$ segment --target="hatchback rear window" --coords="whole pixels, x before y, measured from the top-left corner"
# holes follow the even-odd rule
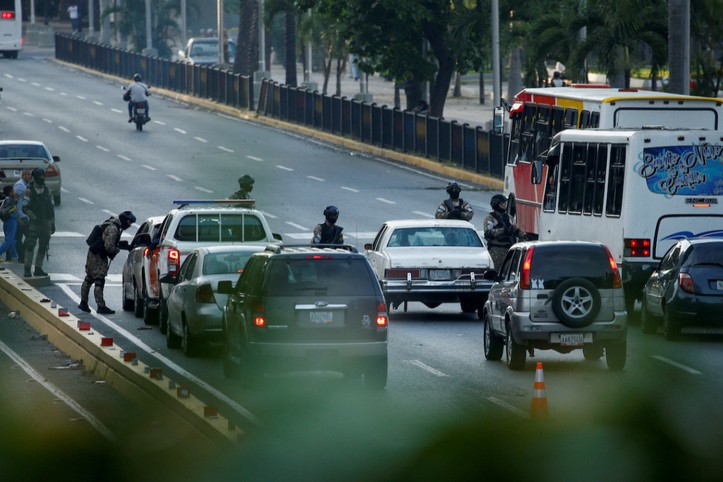
[[[706,265],[719,265],[723,268],[723,242],[719,243],[713,243],[697,244],[692,246],[692,249],[688,250],[687,256],[683,263],[683,266]]]
[[[252,253],[250,252],[245,252],[241,253],[221,253],[209,254],[204,258],[203,271],[203,275],[223,274],[238,273],[242,272],[246,264]]]
[[[376,281],[365,259],[357,258],[295,259],[278,259],[270,266],[265,288],[266,294],[270,296],[297,296],[305,294],[322,294],[330,296],[373,296],[377,293],[374,289]]]
[[[586,278],[599,288],[612,288],[612,273],[607,255],[603,247],[565,245],[563,246],[538,246],[534,248],[530,277],[534,280],[541,280],[545,289],[554,289],[561,281],[571,278]]]

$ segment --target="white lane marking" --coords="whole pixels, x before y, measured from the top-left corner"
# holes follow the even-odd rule
[[[217,148],[224,151],[229,153],[233,153],[234,151],[231,149],[227,148],[223,146],[217,146]]]
[[[56,91],[55,90],[54,88],[50,87],[45,87],[45,90],[52,92]]]
[[[125,112],[121,110],[116,108],[112,108],[110,109],[112,112],[119,113],[123,113]]]
[[[419,360],[406,360],[406,362],[418,367],[436,376],[441,377],[447,377],[448,375],[427,365]]]
[[[83,142],[88,142],[88,139],[85,138],[79,135],[76,135],[76,138]]]
[[[144,164],[141,166],[149,170],[155,171],[158,170],[154,167]]]
[[[194,186],[194,189],[198,190],[202,192],[209,193],[213,193],[213,191],[205,188],[203,187],[198,186]]]
[[[660,361],[681,369],[695,375],[700,375],[701,372],[674,361],[665,357],[656,354],[653,358],[654,358]]]
[[[358,193],[359,191],[359,190],[349,187],[345,186],[341,186],[341,189],[346,190],[352,192]]]
[[[93,101],[94,104],[99,106],[103,106],[104,104],[102,102],[98,101]]]
[[[105,209],[101,211],[111,216],[115,216],[117,214],[112,211]]]
[[[359,239],[373,239],[376,237],[377,233],[376,231],[370,232],[354,232],[350,231],[348,232],[344,232],[344,235],[347,236]]]
[[[308,231],[308,228],[305,227],[289,221],[286,221],[285,223],[297,229],[305,231]]]
[[[61,231],[57,231],[51,236],[56,237],[85,237],[88,235],[77,232]]]
[[[83,202],[87,204],[93,204],[95,203],[85,198],[79,197],[81,198],[77,198],[82,202]]]
[[[296,240],[308,240],[312,238],[313,234],[313,232],[309,231],[310,232],[300,233],[284,233],[283,237],[287,237]]]
[[[314,176],[309,175],[307,178],[321,182],[325,182],[325,179]]]
[[[423,217],[434,218],[434,215],[426,212],[418,211],[413,211],[413,213]]]
[[[260,211],[265,217],[273,219],[277,219],[277,216],[274,215],[264,211]]]
[[[524,418],[528,418],[528,414],[516,407],[506,402],[495,397],[487,397],[486,399],[492,403],[497,405],[513,413],[514,414]]]
[[[125,161],[131,161],[131,159],[121,154],[117,154],[117,157]]]
[[[277,168],[287,171],[292,172],[290,171],[295,171],[293,170],[295,169],[291,168],[281,165],[276,165]]]
[[[7,106],[6,108],[11,111],[16,112],[17,112],[17,109],[13,107]]]
[[[208,141],[206,139],[199,137],[194,137],[194,139],[198,141],[203,143],[207,143]]]
[[[396,202],[388,200],[384,198],[374,198],[377,200],[384,203],[389,204],[396,204]]]
[[[96,148],[102,151],[106,152],[110,152],[110,149],[107,148],[103,146],[97,145],[96,144]]]
[[[31,82],[32,87],[33,86],[40,87],[40,84],[36,82]]]
[[[223,401],[254,424],[260,425],[260,420],[247,409],[236,402],[214,387],[194,375],[164,356],[160,354],[153,348],[146,344],[139,338],[121,326],[113,322],[104,316],[93,313],[93,315],[104,324],[122,335],[149,355],[154,357],[181,375],[202,387],[216,397]],[[80,297],[73,292],[69,287],[63,284],[57,284],[75,303],[80,303]]]
[[[151,122],[164,126],[166,125],[166,123],[161,121],[154,120]]]
[[[30,117],[34,117],[36,116],[32,113],[28,112],[23,112],[24,115]]]
[[[86,100],[86,98],[82,96],[78,96],[80,95],[76,96],[76,98],[82,100]]]
[[[59,129],[67,133],[70,133],[70,130],[67,128],[61,125],[62,126],[58,126]]]
[[[254,156],[248,155],[246,157],[252,160],[258,161],[259,162],[263,162],[263,159]]]
[[[173,130],[182,134],[187,134],[187,131],[184,130],[179,128],[174,128]]]
[[[54,122],[50,119],[44,118],[42,120],[47,123],[51,124]]]
[[[170,175],[166,175],[171,179],[179,182],[183,180],[182,179],[174,175],[168,174]]]
[[[16,353],[0,340],[0,349],[31,377],[42,386],[82,417],[102,435],[108,440],[115,441],[115,438],[111,431],[106,427],[87,410],[77,402],[53,384],[49,382],[42,376],[30,365]]]

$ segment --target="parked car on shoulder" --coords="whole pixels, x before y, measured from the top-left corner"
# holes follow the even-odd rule
[[[218,38],[212,37],[196,37],[188,39],[187,43],[184,49],[177,51],[177,60],[193,65],[210,65],[227,63],[219,60],[219,47]],[[229,56],[228,63],[233,63],[235,55],[235,49],[236,45],[233,40],[229,40],[228,43]]]
[[[506,255],[482,312],[484,353],[487,360],[501,360],[504,351],[508,368],[519,371],[525,367],[527,353],[533,354],[535,349],[547,350],[551,349],[563,354],[581,348],[586,360],[596,360],[605,355],[608,369],[623,370],[627,356],[627,315],[621,277],[616,263],[607,246],[596,242],[568,241],[533,241],[514,244]]]
[[[721,313],[723,306],[723,239],[719,238],[681,239],[668,250],[644,286],[641,310],[641,328],[644,333],[655,333],[662,321],[662,331],[666,339],[671,340],[678,338],[683,327],[689,326],[708,327],[723,327],[723,320]]]
[[[149,247],[153,239],[157,237],[164,216],[151,216],[144,221],[136,232],[130,244],[131,249],[128,254],[122,270],[122,306],[125,311],[134,311],[135,317],[142,318],[146,324],[151,324],[156,321],[151,310],[147,310],[145,301],[148,296],[149,277],[152,273],[149,269]]]
[[[443,219],[388,220],[381,227],[372,243],[365,244],[366,255],[381,284],[388,305],[396,310],[402,303],[406,312],[408,301],[418,301],[430,308],[435,308],[444,303],[459,303],[462,311],[466,313],[473,313],[483,306],[492,283],[494,272],[491,259],[482,239],[472,224],[466,221]]]
[[[7,185],[14,185],[22,176],[22,170],[27,169],[41,168],[45,170],[45,182],[53,197],[55,206],[59,206],[61,202],[61,172],[58,164],[61,160],[59,156],[54,156],[43,142],[31,140],[0,140],[0,190]]]
[[[254,386],[265,373],[319,370],[340,372],[349,377],[361,377],[368,388],[383,389],[387,382],[387,332],[388,320],[387,309],[378,281],[365,257],[349,245],[284,246],[271,244],[265,251],[253,254],[235,285],[230,281],[219,281],[218,291],[229,295],[223,314],[224,351],[223,366],[225,376],[239,379],[245,386]]]
[[[256,245],[216,245],[194,249],[184,261],[177,274],[170,274],[160,281],[173,284],[166,303],[168,314],[166,337],[168,349],[181,347],[185,355],[193,356],[201,343],[207,340],[220,340],[222,333],[222,311],[226,304],[228,294],[218,292],[218,284],[223,281],[236,282],[243,271],[247,261],[253,253],[264,250],[264,246]]]

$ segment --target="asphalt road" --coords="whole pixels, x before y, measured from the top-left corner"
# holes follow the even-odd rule
[[[641,335],[635,326],[630,333],[627,369],[620,373],[608,371],[603,361],[586,362],[580,353],[538,352],[522,372],[510,372],[503,363],[483,360],[481,323],[450,304],[433,310],[411,303],[409,312],[393,311],[390,324],[390,376],[385,393],[369,393],[333,374],[317,373],[273,378],[265,390],[246,391],[223,377],[218,347],[210,347],[193,359],[167,347],[156,326],[148,329],[131,312],[121,312],[120,274],[123,259],[114,260],[106,289],[108,304],[120,311],[109,317],[74,312],[97,330],[136,350],[140,358],[162,366],[250,434],[239,450],[210,456],[154,459],[154,467],[176,466],[210,478],[243,474],[248,479],[273,479],[295,474],[294,479],[394,477],[404,478],[416,453],[437,440],[463,444],[448,431],[478,426],[480,419],[489,429],[469,433],[482,448],[496,436],[505,462],[512,441],[529,443],[538,433],[528,422],[536,361],[543,361],[551,422],[548,435],[568,450],[550,453],[548,470],[567,462],[561,474],[589,468],[588,463],[601,462],[600,481],[624,473],[648,477],[652,460],[670,464],[690,453],[710,458],[709,470],[720,469],[714,453],[723,446],[719,401],[723,393],[723,381],[718,374],[723,361],[719,335],[688,335],[679,344]],[[359,248],[372,239],[383,220],[431,216],[444,195],[447,178],[311,140],[307,138],[158,96],[151,98],[151,122],[141,134],[128,124],[120,83],[87,74],[31,54],[14,61],[0,59],[1,82],[4,90],[0,108],[0,131],[4,138],[41,138],[62,161],[63,203],[56,211],[56,231],[45,267],[53,282],[41,292],[65,307],[77,305],[86,249],[83,241],[93,225],[122,210],[132,210],[140,220],[169,211],[174,199],[223,198],[236,189],[236,179],[245,172],[254,176],[257,205],[267,216],[272,228],[287,240],[307,241],[326,204],[338,205],[347,240]],[[111,433],[133,447],[142,436],[127,440],[116,420],[130,408],[113,397],[94,394],[103,385],[85,381],[81,371],[74,371],[80,390],[70,390]],[[53,349],[42,343],[23,344],[22,329],[0,330],[0,339],[40,372],[47,373],[52,363],[37,353]],[[462,195],[476,208],[475,225],[481,221],[492,193],[468,184]],[[65,407],[57,413],[22,403],[26,415],[42,411],[57,421],[73,416]],[[143,458],[129,455],[121,461],[144,479]],[[17,377],[10,377],[5,389],[34,399]],[[604,464],[605,456],[622,451],[631,454],[623,462]],[[484,453],[475,464],[493,464],[499,456]],[[447,473],[464,478],[465,468],[456,466]],[[93,438],[108,439],[98,428]],[[647,446],[640,434],[652,434]],[[13,367],[12,357],[1,360]],[[514,470],[534,469],[524,464]],[[61,388],[72,382],[57,381]]]

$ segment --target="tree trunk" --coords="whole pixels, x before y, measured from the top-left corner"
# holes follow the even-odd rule
[[[286,85],[290,87],[297,87],[297,70],[296,43],[297,39],[296,30],[296,16],[293,10],[290,9],[285,12],[285,47],[286,53],[284,65],[285,69]]]
[[[239,31],[237,41],[237,47],[234,62],[234,72],[246,76],[251,76],[258,66],[259,61],[258,42],[258,9],[255,0],[241,0],[240,11]]]
[[[438,71],[430,90],[429,115],[435,117],[442,118],[444,113],[444,107],[454,71],[454,60],[450,55],[445,58],[438,58],[439,62]]]
[[[485,88],[484,73],[484,69],[482,68],[479,73],[479,103],[483,105],[485,104]]]
[[[461,84],[461,74],[457,71],[454,75],[454,85],[453,92],[452,96],[456,98],[462,97]]]

